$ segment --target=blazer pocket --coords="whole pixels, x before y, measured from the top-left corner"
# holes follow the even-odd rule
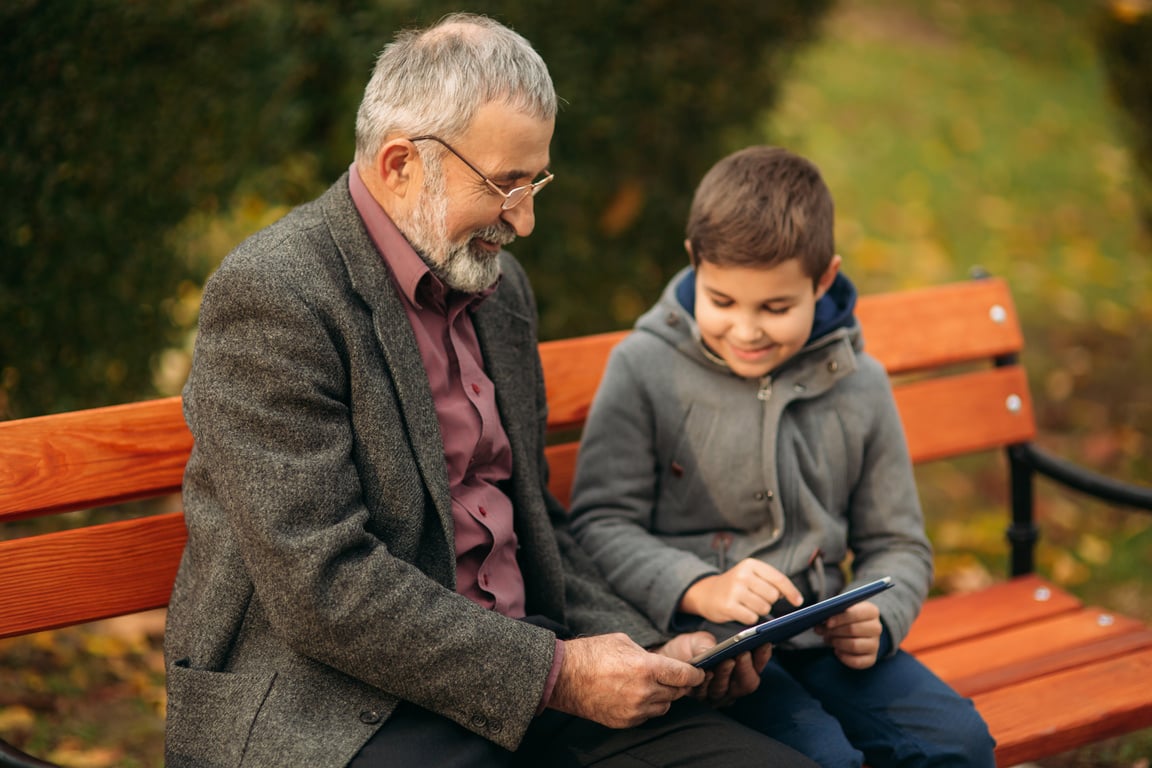
[[[187,658],[174,662],[168,672],[168,705],[165,747],[167,768],[181,768],[185,766],[215,766],[234,768],[240,766],[254,721],[269,693],[276,676],[275,672],[262,675],[215,672],[192,668]]]

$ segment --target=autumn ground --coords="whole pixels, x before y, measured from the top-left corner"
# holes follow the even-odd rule
[[[1152,396],[1152,242],[1138,229],[1129,186],[1131,171],[1084,21],[1088,4],[933,0],[857,0],[844,2],[830,21],[825,39],[800,60],[780,105],[765,125],[765,140],[803,152],[820,164],[838,201],[837,237],[847,273],[867,292],[962,278],[976,264],[1009,279],[1028,334],[1027,358],[1045,448],[1116,477],[1151,482]],[[162,612],[0,642],[0,737],[76,768],[160,766],[164,704],[161,654]],[[1094,506],[1042,484],[1038,505],[1044,534],[1038,554],[1039,570],[1084,598],[1152,621],[1152,518]],[[1003,577],[1005,571],[1003,462],[990,456],[917,468],[938,559],[938,592],[969,590]],[[1044,768],[1149,767],[1152,731],[1043,761]]]

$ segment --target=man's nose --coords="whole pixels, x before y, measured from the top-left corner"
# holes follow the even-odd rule
[[[534,197],[529,195],[513,208],[502,211],[501,218],[512,227],[518,237],[527,237],[533,231],[535,222],[534,209]]]

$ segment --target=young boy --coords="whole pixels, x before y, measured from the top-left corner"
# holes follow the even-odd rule
[[[618,591],[668,632],[704,626],[721,638],[743,626],[883,576],[892,576],[896,586],[776,648],[756,692],[731,706],[731,715],[805,753],[824,766],[994,766],[993,741],[975,708],[899,647],[926,597],[932,577],[931,555],[904,436],[886,373],[866,352],[853,312],[856,295],[834,251],[832,198],[815,166],[780,148],[755,146],[724,158],[701,180],[690,209],[686,244],[691,266],[675,276],[660,299],[612,354],[585,427],[572,501],[573,531]]]

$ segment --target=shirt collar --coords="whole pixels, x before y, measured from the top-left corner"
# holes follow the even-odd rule
[[[496,285],[475,294],[466,294],[448,289],[438,277],[434,274],[373,196],[361,178],[354,162],[349,170],[349,191],[359,214],[364,222],[369,235],[392,273],[396,285],[413,306],[421,309],[426,305],[446,311],[451,307],[477,304],[494,292]]]

